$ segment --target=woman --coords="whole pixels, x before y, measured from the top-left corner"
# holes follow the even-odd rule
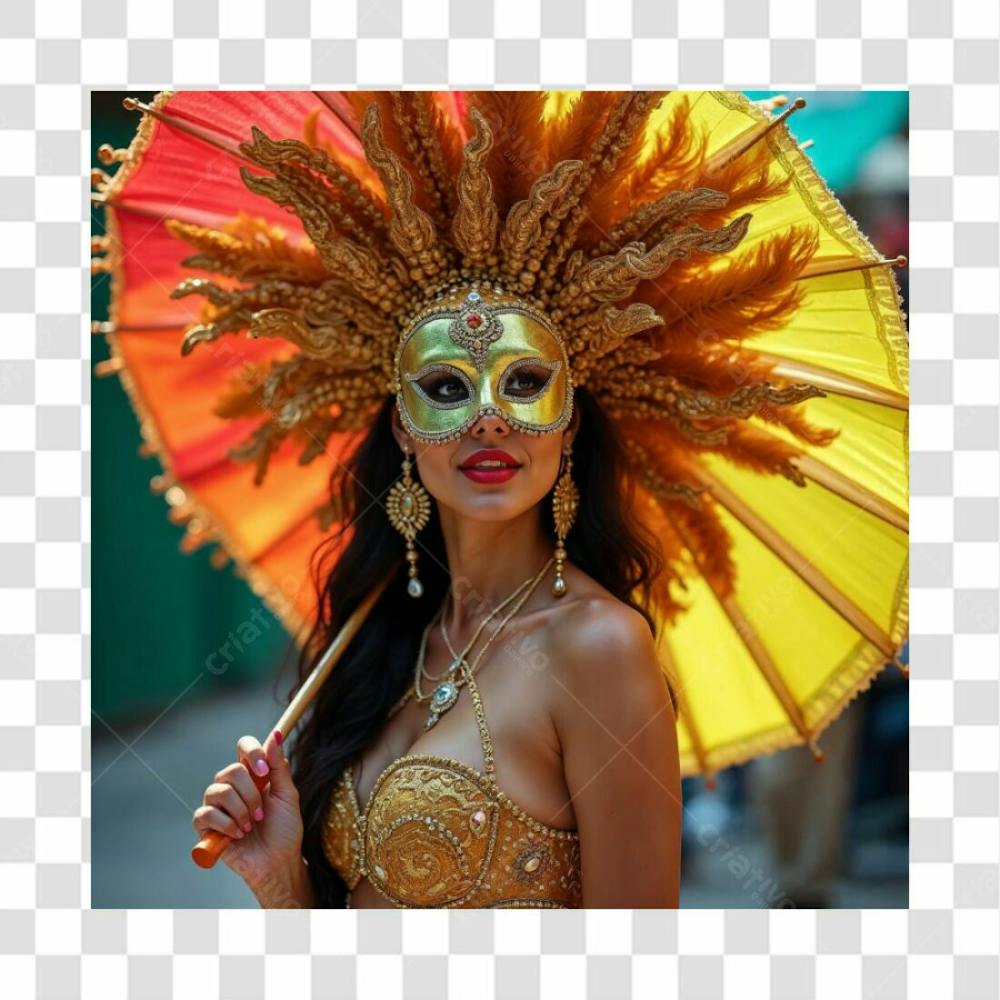
[[[405,572],[389,589],[331,677],[296,745],[294,779],[274,734],[262,745],[247,735],[237,743],[239,761],[219,772],[194,817],[197,831],[214,829],[236,838],[222,858],[245,877],[263,906],[343,906],[345,884],[323,852],[322,837],[331,789],[346,764],[358,756],[353,772],[359,799],[366,802],[378,774],[394,759],[414,750],[455,758],[481,771],[484,761],[471,699],[465,691],[439,725],[425,731],[426,709],[412,700],[383,726],[388,708],[412,682],[413,664],[424,616],[436,614],[450,579],[455,584],[445,628],[455,649],[461,649],[490,611],[520,582],[551,560],[553,531],[545,502],[555,486],[562,450],[575,444],[573,466],[585,502],[567,542],[566,595],[553,596],[551,569],[533,590],[475,675],[495,753],[497,784],[524,812],[559,830],[577,831],[580,848],[560,874],[583,885],[567,897],[585,907],[676,907],[678,892],[681,807],[675,720],[655,650],[651,624],[629,595],[655,571],[656,557],[640,529],[627,521],[617,488],[622,458],[612,427],[585,390],[578,390],[574,418],[565,431],[536,436],[511,428],[500,415],[479,416],[459,441],[418,449],[389,402],[339,483],[360,515],[352,541],[325,585],[325,602],[341,611],[326,633],[336,632],[343,616],[398,559],[398,540],[372,497],[382,496],[396,474],[399,449],[416,450],[419,478],[433,497],[435,512],[420,558],[427,591],[416,612],[405,592]],[[469,464],[483,449],[501,449],[513,472],[477,474]],[[431,675],[444,673],[451,658],[437,629],[430,631],[425,661]],[[351,907],[395,905],[364,878],[350,894]],[[264,766],[270,775],[270,791],[263,802],[247,770]]]
[[[736,426],[758,413],[813,441],[818,434],[786,406],[824,393],[809,382],[773,386],[769,369],[725,339],[785,321],[802,299],[797,277],[818,246],[812,228],[781,229],[748,254],[721,268],[705,264],[741,243],[751,216],[739,210],[787,191],[788,176],[773,174],[761,124],[709,161],[683,96],[645,160],[647,126],[661,93],[583,93],[564,116],[547,126],[545,93],[467,94],[449,111],[441,94],[342,94],[329,106],[347,131],[359,135],[364,160],[293,139],[274,141],[257,128],[238,152],[264,174],[240,167],[245,186],[298,215],[312,245],[293,247],[254,220],[237,218],[222,231],[171,221],[168,229],[202,251],[187,262],[253,283],[234,289],[196,278],[173,292],[208,296],[200,323],[187,329],[182,353],[232,332],[283,340],[300,351],[272,356],[219,403],[219,416],[261,418],[239,457],[257,462],[257,481],[289,437],[304,444],[301,463],[323,454],[329,439],[364,434],[331,482],[328,512],[340,526],[317,563],[318,614],[299,666],[303,679],[364,598],[392,578],[314,702],[287,762],[277,735],[238,741],[238,760],[219,771],[194,816],[194,827],[234,838],[224,855],[266,906],[502,906],[673,907],[678,901],[680,798],[674,708],[657,656],[655,631],[686,607],[672,590],[695,564],[722,598],[733,585],[726,531],[714,506],[699,503],[698,455],[716,448],[732,461],[801,481],[785,447]],[[250,771],[270,785],[260,796]]]

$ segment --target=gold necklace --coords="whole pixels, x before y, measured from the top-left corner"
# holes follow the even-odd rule
[[[426,701],[435,696],[438,688],[448,683],[460,666],[463,659],[467,654],[487,623],[505,608],[510,602],[516,598],[531,581],[530,577],[521,583],[505,600],[484,619],[473,638],[463,651],[461,658],[452,651],[453,659],[449,666],[442,674],[432,675],[427,671],[425,659],[428,635],[435,623],[442,619],[447,602],[447,596],[440,612],[428,622],[422,635],[418,653],[417,666],[412,690],[418,703]],[[435,691],[425,696],[420,689],[420,679],[421,675],[435,684]]]
[[[420,663],[420,673],[426,679],[434,683],[439,683],[441,679],[455,673],[479,637],[484,627],[513,601],[533,579],[529,578],[521,583],[505,600],[486,616],[459,656],[456,652],[445,634],[445,641],[449,652],[452,657],[452,661],[442,673],[434,675],[427,670],[425,661]],[[435,620],[439,620],[443,630],[444,624],[445,610],[449,602],[450,590],[441,611]]]
[[[425,724],[425,730],[432,728],[437,722],[441,715],[453,707],[457,701],[461,685],[471,680],[472,676],[487,650],[502,630],[519,610],[534,591],[553,561],[551,556],[521,596],[513,608],[505,617],[483,645],[471,666],[462,658],[455,661],[462,670],[464,675],[456,681],[450,678],[439,685],[431,695],[423,696],[419,687],[420,669],[423,663],[426,649],[426,642],[431,622],[424,630],[415,674],[414,691],[418,703],[430,699],[431,705],[429,714]]]

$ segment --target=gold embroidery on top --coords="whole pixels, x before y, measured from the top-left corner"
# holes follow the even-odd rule
[[[477,686],[472,679],[468,684],[482,743],[485,767],[483,772],[462,761],[441,755],[414,753],[395,759],[378,775],[362,807],[350,767],[346,767],[331,796],[324,834],[325,854],[352,890],[364,876],[379,893],[399,907],[580,907],[581,899],[579,833],[547,826],[525,812],[496,785],[493,750]]]

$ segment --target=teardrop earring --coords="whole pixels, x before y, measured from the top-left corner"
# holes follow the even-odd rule
[[[553,496],[553,512],[557,541],[555,557],[556,576],[551,589],[552,594],[557,597],[563,597],[568,589],[562,572],[566,557],[565,538],[574,523],[579,506],[579,492],[571,476],[572,466],[571,448],[567,447],[563,452],[565,460],[564,470],[558,480]]]
[[[412,598],[419,598],[423,593],[423,587],[417,575],[418,556],[414,543],[417,533],[425,527],[429,520],[431,507],[429,495],[423,486],[411,477],[412,464],[408,447],[404,444],[404,458],[402,464],[402,477],[393,484],[387,496],[386,511],[391,524],[406,539],[406,556],[409,579],[407,591]]]

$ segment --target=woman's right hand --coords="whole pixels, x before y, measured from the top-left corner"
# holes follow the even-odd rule
[[[298,793],[292,779],[288,762],[281,749],[279,733],[273,731],[262,746],[253,736],[243,736],[237,742],[237,760],[220,770],[204,792],[202,805],[194,811],[193,826],[200,837],[211,829],[232,838],[220,858],[234,871],[242,877],[259,898],[266,894],[270,906],[281,906],[274,900],[284,892],[292,893],[300,884],[303,868],[301,851],[303,830]],[[257,789],[250,770],[269,782],[263,792]]]

